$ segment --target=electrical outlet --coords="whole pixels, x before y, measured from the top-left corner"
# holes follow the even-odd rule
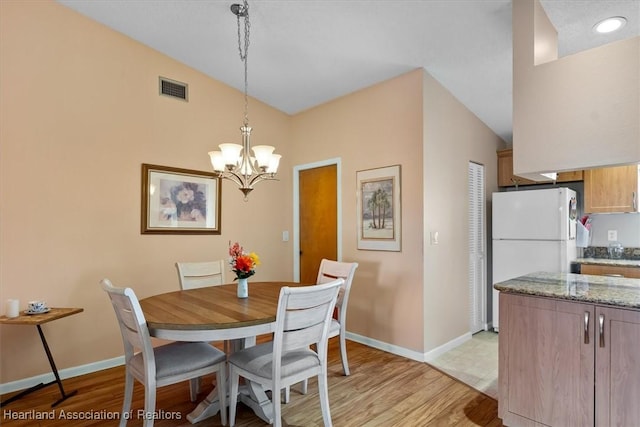
[[[608,241],[617,241],[617,230],[608,230],[607,235]]]

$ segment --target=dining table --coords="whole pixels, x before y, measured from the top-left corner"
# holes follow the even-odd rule
[[[298,283],[273,281],[275,282],[250,282],[249,287],[249,297],[240,299],[237,295],[237,284],[229,284],[168,292],[141,299],[140,303],[151,336],[163,340],[198,342],[230,340],[235,350],[255,345],[257,336],[274,332],[280,289],[285,286],[294,287],[307,285]],[[264,421],[271,424],[273,420],[273,413],[271,401],[260,385],[247,380],[239,395],[239,400],[246,404]],[[215,415],[220,409],[215,388],[197,406],[187,417],[192,424]],[[272,391],[272,397],[280,394]]]

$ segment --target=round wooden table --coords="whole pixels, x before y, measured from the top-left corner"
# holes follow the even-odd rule
[[[244,340],[240,347],[255,345],[256,336],[274,332],[280,289],[285,286],[294,287],[306,285],[290,282],[249,282],[249,298],[238,298],[236,292],[237,284],[233,284],[169,292],[145,298],[140,301],[151,337],[177,341],[197,341]],[[240,394],[240,400],[252,408],[257,415],[268,423],[272,423],[273,417],[271,402],[260,385],[247,381],[247,389]],[[220,410],[215,388],[187,417],[192,424],[215,415]]]

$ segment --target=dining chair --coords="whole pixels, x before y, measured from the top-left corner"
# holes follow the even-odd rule
[[[345,281],[341,278],[317,286],[283,287],[280,292],[273,340],[235,352],[229,357],[230,399],[230,425],[235,426],[236,409],[240,376],[250,381],[261,384],[264,388],[272,390],[273,420],[272,424],[276,427],[282,426],[281,413],[281,402],[277,391],[301,381],[317,375],[322,414],[325,427],[331,426],[327,378],[327,349],[329,328],[333,311],[336,303],[340,287]],[[315,345],[316,352],[309,347]]]
[[[350,375],[347,356],[346,345],[346,321],[347,307],[350,290],[354,275],[359,263],[354,262],[352,263],[340,262],[327,259],[322,259],[318,272],[316,283],[321,284],[340,278],[344,279],[344,283],[341,287],[336,305],[337,311],[337,318],[332,318],[329,333],[329,338],[339,336],[339,340],[342,365],[345,376]],[[289,403],[290,399],[290,387],[285,388],[283,398],[285,403]],[[304,380],[301,384],[300,391],[303,394],[307,394],[308,386],[308,381]]]
[[[120,427],[127,425],[127,414],[130,410],[135,379],[141,382],[145,387],[144,420],[144,427],[153,427],[156,398],[156,388],[187,380],[191,382],[190,393],[191,402],[195,402],[196,398],[194,383],[199,377],[216,372],[216,381],[221,410],[220,411],[221,421],[224,426],[227,420],[226,407],[226,357],[225,353],[206,343],[198,342],[175,342],[153,348],[145,318],[136,295],[132,289],[114,287],[109,279],[102,279],[100,283],[109,296],[121,330],[125,353],[125,390]]]
[[[341,358],[344,374],[346,376],[350,375],[347,356],[346,345],[346,326],[347,306],[351,287],[355,271],[358,266],[358,262],[340,262],[326,259],[322,259],[318,273],[317,284],[321,284],[335,280],[337,278],[342,278],[344,282],[341,288],[336,305],[337,309],[337,318],[332,319],[329,334],[329,338],[339,336]]]
[[[175,264],[177,269],[181,289],[190,289],[221,285],[226,283],[225,270],[227,263],[225,260],[215,260],[217,261],[199,262],[178,262]]]
[[[226,283],[225,272],[225,268],[228,264],[224,259],[214,261],[198,262],[177,262],[175,264],[178,274],[180,285],[182,290],[222,285]],[[228,354],[230,351],[230,342],[225,340],[223,344],[224,352]],[[200,379],[195,384],[194,392],[197,394],[200,390]]]

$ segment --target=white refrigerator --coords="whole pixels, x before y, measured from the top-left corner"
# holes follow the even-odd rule
[[[576,194],[572,189],[562,187],[545,189],[502,192],[492,193],[492,230],[493,244],[492,248],[493,284],[501,282],[530,273],[539,271],[556,272],[570,272],[570,263],[576,259],[576,223],[577,217]],[[499,328],[498,303],[499,292],[493,289],[493,317],[492,324],[496,332]]]

